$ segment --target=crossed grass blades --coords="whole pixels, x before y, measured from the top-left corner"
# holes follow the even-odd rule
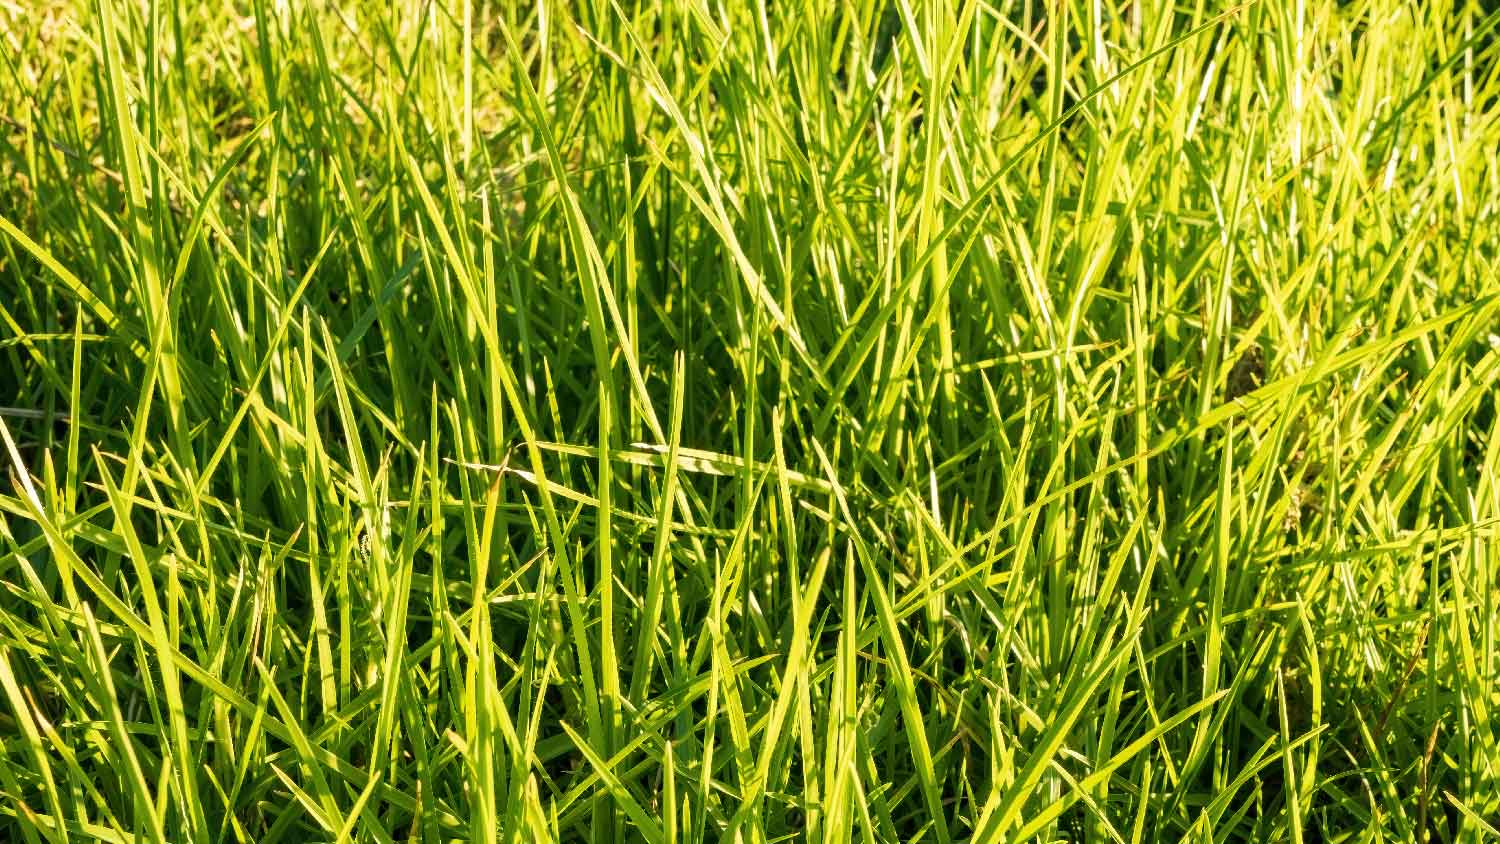
[[[1478,2],[860,0],[631,2],[0,0],[0,840],[23,842],[1022,842],[1480,842],[1499,836],[1496,371],[1500,371],[1498,14]]]

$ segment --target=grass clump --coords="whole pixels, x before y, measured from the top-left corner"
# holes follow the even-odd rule
[[[1497,613],[1500,102],[1500,14],[1477,2],[1258,0],[1251,2],[565,2],[0,0],[0,577],[0,839],[19,842],[906,841],[1482,842],[1500,836]]]

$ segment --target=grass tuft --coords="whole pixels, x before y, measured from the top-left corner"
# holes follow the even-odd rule
[[[22,842],[747,842],[1476,842],[1500,839],[1500,223],[1500,11],[1480,0],[1047,1],[407,0],[373,3],[0,0],[0,840]]]

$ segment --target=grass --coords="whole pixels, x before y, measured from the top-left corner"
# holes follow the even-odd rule
[[[1500,60],[1500,14],[1488,3],[1391,0],[663,2],[0,0],[0,840],[23,842],[1100,842],[1476,842],[1500,839],[1500,431]]]

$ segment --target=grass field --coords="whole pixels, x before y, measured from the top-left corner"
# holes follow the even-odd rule
[[[1490,3],[1404,0],[569,0],[0,0],[0,840],[8,842],[973,842],[1478,842],[1500,840],[1500,14]]]

